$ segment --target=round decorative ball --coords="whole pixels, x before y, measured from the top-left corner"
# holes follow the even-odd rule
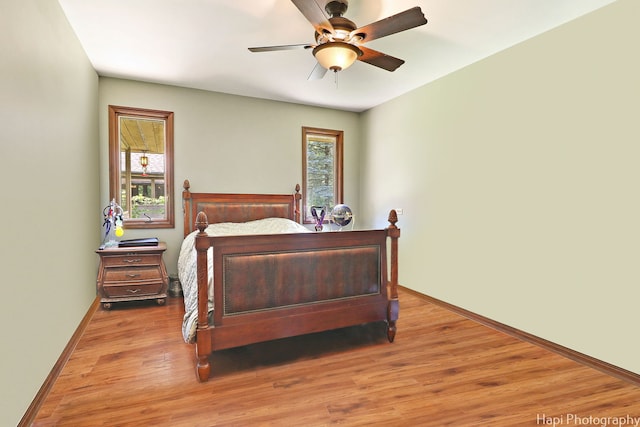
[[[332,210],[331,215],[332,220],[337,224],[343,227],[347,225],[352,221],[353,215],[351,210],[346,204],[340,204],[335,206]]]

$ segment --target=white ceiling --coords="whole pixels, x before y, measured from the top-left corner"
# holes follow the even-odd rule
[[[351,0],[345,16],[361,26],[419,5],[429,21],[426,25],[372,41],[365,46],[405,60],[405,64],[394,72],[389,72],[359,61],[337,75],[337,82],[331,71],[321,80],[306,80],[316,62],[310,50],[294,50],[254,53],[248,51],[248,47],[312,43],[314,29],[290,0],[58,0],[94,67],[99,75],[201,89],[211,91],[355,111],[364,111],[486,57],[610,3],[615,0]],[[322,7],[328,0],[316,0]]]

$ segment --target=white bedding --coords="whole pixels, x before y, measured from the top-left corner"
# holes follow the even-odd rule
[[[197,268],[196,264],[197,254],[194,246],[195,236],[199,231],[195,231],[186,236],[181,246],[178,261],[178,275],[184,295],[185,312],[182,329],[184,341],[192,344],[195,340],[195,333],[197,325]],[[311,232],[307,228],[291,220],[283,218],[269,218],[243,223],[221,223],[209,225],[205,231],[210,236],[245,235],[258,234],[277,234]],[[209,248],[208,257],[208,271],[209,285],[208,312],[210,316],[213,309],[213,298],[212,279],[213,275],[212,258],[212,248]]]

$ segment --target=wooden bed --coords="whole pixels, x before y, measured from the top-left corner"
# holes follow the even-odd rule
[[[393,343],[399,311],[398,290],[398,240],[401,231],[396,227],[397,213],[392,210],[389,216],[390,225],[384,230],[317,232],[293,234],[272,234],[211,237],[204,231],[209,224],[224,222],[243,222],[273,217],[291,219],[300,223],[300,197],[298,185],[293,195],[191,193],[189,180],[185,180],[183,198],[185,237],[196,229],[195,246],[197,253],[197,321],[196,340],[197,374],[200,381],[207,381],[211,370],[209,356],[213,351],[265,341],[379,321],[386,321],[388,340]],[[213,317],[208,317],[208,250],[213,246]]]

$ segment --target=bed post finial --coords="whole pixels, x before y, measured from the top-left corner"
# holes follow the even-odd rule
[[[190,187],[190,183],[188,179],[185,179],[183,185],[183,190],[189,192]]]
[[[397,213],[395,209],[392,209],[389,214],[388,218],[388,222],[392,225],[390,225],[390,228],[397,228],[395,224],[398,222],[398,218]]]
[[[205,213],[201,211],[197,215],[195,224],[197,229],[199,230],[200,234],[203,234],[208,225],[208,219]]]

